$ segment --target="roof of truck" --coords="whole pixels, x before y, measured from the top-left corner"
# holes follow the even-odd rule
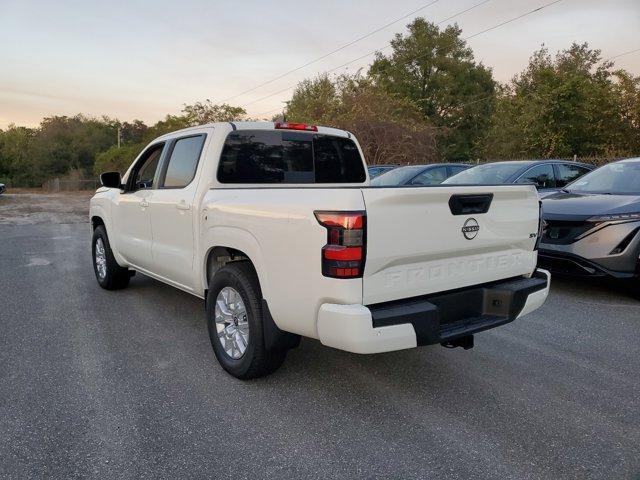
[[[178,130],[168,133],[157,138],[156,140],[169,136],[173,136],[177,133],[188,132],[198,129],[205,128],[218,128],[222,127],[234,130],[275,130],[275,122],[257,121],[240,121],[238,122],[220,122],[203,124]],[[342,136],[351,138],[353,136],[350,132],[343,130],[325,126],[315,125],[317,128],[317,132],[313,131],[309,131],[308,133],[318,133],[328,135]],[[299,131],[301,130],[285,129],[280,129],[283,131]]]

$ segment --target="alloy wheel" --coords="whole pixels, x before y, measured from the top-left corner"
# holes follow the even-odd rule
[[[215,307],[215,318],[217,334],[221,344],[226,354],[233,359],[238,359],[242,357],[246,351],[249,341],[249,327],[245,305],[238,291],[231,287],[224,287],[217,295]]]
[[[107,263],[105,247],[102,238],[97,238],[95,246],[95,261],[97,273],[100,280],[104,280],[106,278],[107,270]]]

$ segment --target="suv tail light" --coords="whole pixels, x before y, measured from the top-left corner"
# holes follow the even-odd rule
[[[534,251],[537,251],[542,238],[546,230],[547,224],[543,217],[543,212],[542,201],[539,200],[539,218],[537,236],[534,248]]]
[[[327,229],[327,243],[322,249],[322,274],[327,277],[336,278],[357,278],[362,277],[365,260],[366,247],[365,243],[366,237],[366,216],[364,211],[344,212],[336,212],[316,211],[314,213],[319,223]]]

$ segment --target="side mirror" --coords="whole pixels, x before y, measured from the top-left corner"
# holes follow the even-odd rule
[[[105,172],[100,175],[100,181],[103,186],[109,188],[115,188],[122,189],[121,177],[119,172]]]

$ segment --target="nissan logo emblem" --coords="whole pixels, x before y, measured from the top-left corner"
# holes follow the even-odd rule
[[[479,229],[479,225],[477,221],[473,218],[468,218],[465,222],[461,230],[464,236],[468,240],[472,240],[477,236]]]

